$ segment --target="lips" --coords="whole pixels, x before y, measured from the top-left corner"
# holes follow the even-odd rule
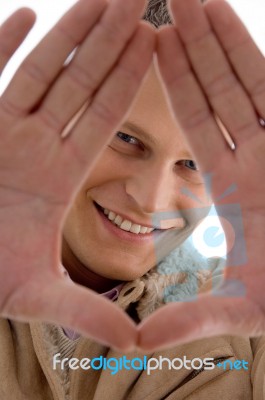
[[[140,234],[136,234],[129,231],[122,230],[118,226],[108,219],[108,218],[104,213],[104,208],[94,201],[93,202],[94,206],[97,211],[100,218],[108,232],[115,236],[121,240],[125,240],[127,242],[138,244],[138,245],[144,242],[148,242],[153,241],[157,236],[158,235],[163,232],[163,231],[159,229],[155,229],[150,233]]]
[[[122,218],[120,215],[108,210],[109,209],[104,209],[104,213],[109,220],[114,224],[118,226],[121,230],[128,231],[135,234],[142,234],[151,233],[156,228],[151,228],[138,224],[134,223],[131,221],[127,219]]]
[[[150,233],[156,229],[156,228],[148,226],[146,226],[137,222],[134,222],[128,218],[124,217],[117,213],[108,209],[104,208],[98,204],[99,203],[94,202],[95,205],[100,212],[102,212],[111,223],[117,226],[122,230],[136,234],[136,235]]]

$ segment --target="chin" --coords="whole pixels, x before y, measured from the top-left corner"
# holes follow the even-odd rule
[[[104,268],[97,268],[94,272],[106,278],[116,280],[127,281],[131,281],[139,278],[143,276],[146,272],[152,268],[152,267],[148,268],[147,265],[144,269],[142,264],[140,269],[140,266],[135,264],[128,264],[126,261],[121,265],[110,263],[104,263],[104,266],[108,265],[108,269]]]

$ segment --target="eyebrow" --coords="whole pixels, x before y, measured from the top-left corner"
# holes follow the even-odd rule
[[[154,139],[152,135],[151,135],[141,127],[138,125],[130,121],[126,121],[123,126],[126,128],[131,130],[145,138],[146,140],[154,145],[158,145],[158,144],[157,140]]]
[[[126,121],[123,125],[123,127],[128,129],[138,134],[143,137],[146,141],[154,145],[159,146],[159,142],[149,133],[141,127],[133,122],[131,121]],[[194,158],[190,152],[186,149],[181,153],[181,157],[193,160]]]

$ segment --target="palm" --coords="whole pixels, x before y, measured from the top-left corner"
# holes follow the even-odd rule
[[[196,302],[180,303],[173,303],[160,309],[139,326],[140,336],[139,345],[146,350],[150,350],[200,338],[225,333],[240,335],[257,336],[265,333],[265,296],[264,292],[265,270],[263,253],[265,232],[265,190],[264,175],[265,133],[257,115],[265,117],[265,100],[262,82],[265,83],[265,61],[243,25],[226,2],[219,0],[209,2],[202,6],[195,0],[172,0],[171,7],[179,29],[168,27],[159,32],[158,51],[158,64],[176,117],[195,156],[216,207],[226,235],[228,250],[226,268],[221,273],[220,279],[216,276],[202,288]],[[220,120],[230,134],[236,147],[234,152],[221,134]],[[171,330],[164,330],[165,324],[170,324]],[[219,118],[219,126],[216,120],[216,114]],[[231,232],[232,225],[234,229],[234,236]]]
[[[134,345],[136,334],[133,323],[128,316],[106,299],[97,295],[92,291],[71,282],[65,278],[60,268],[61,234],[64,220],[78,190],[103,149],[121,122],[131,103],[151,62],[154,46],[154,31],[138,21],[144,5],[139,2],[122,5],[118,2],[110,5],[104,1],[80,1],[71,9],[34,50],[25,61],[2,96],[0,106],[0,222],[0,272],[3,277],[8,269],[8,275],[1,285],[0,306],[0,316],[26,321],[39,319],[70,327],[99,341],[120,349],[127,349]],[[72,128],[67,138],[62,138],[61,134],[85,103],[85,111]],[[66,67],[63,62],[79,44],[74,60]],[[114,46],[111,36],[122,25],[121,37],[116,38]],[[98,67],[87,72],[87,66],[97,63]],[[0,57],[1,69],[5,63],[4,57]],[[102,63],[102,51],[106,56],[106,62]],[[113,95],[116,87],[124,88]],[[139,63],[139,52],[144,54]],[[101,17],[100,24],[94,24]],[[110,109],[108,99],[112,98]]]

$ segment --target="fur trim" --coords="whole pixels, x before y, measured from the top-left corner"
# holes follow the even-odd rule
[[[125,284],[116,302],[125,310],[128,308],[129,304],[137,302],[136,309],[139,319],[142,320],[152,313],[161,306],[173,301],[184,301],[197,296],[200,289],[210,277],[211,278],[215,269],[220,265],[224,266],[225,260],[220,258],[205,258],[195,249],[188,239],[182,245],[172,252],[161,262],[142,277],[134,281]]]

